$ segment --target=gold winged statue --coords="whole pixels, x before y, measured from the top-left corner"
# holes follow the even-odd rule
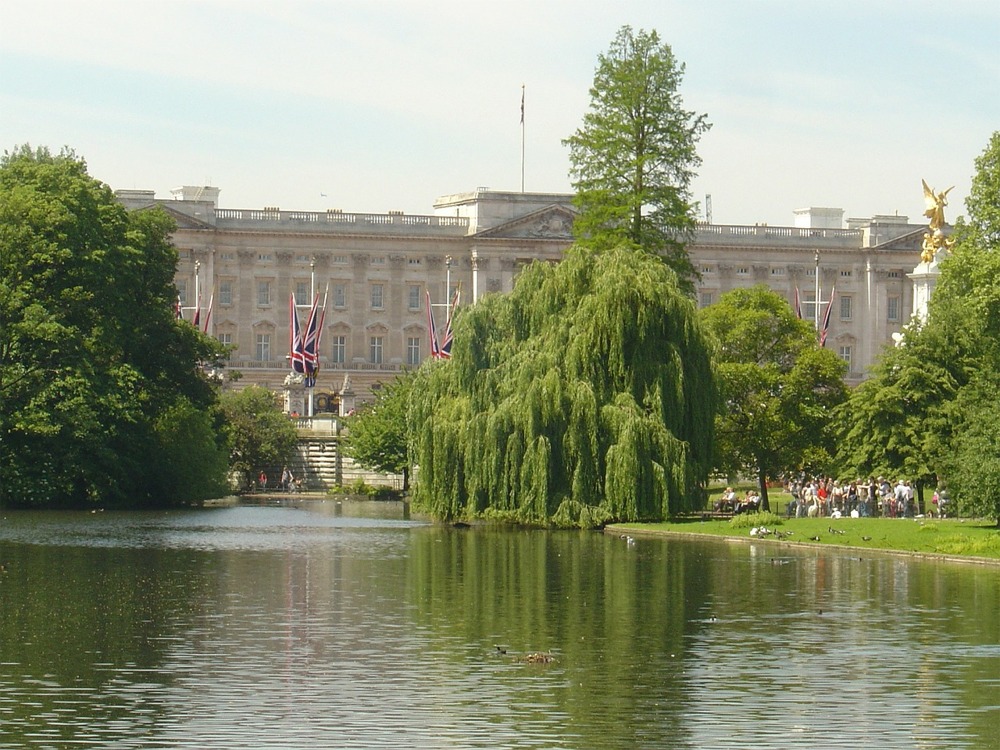
[[[939,250],[949,250],[953,243],[951,239],[945,237],[943,229],[945,225],[944,209],[947,204],[947,194],[952,190],[954,186],[937,193],[922,179],[926,209],[923,215],[928,218],[928,230],[924,235],[921,256],[921,261],[931,263]]]

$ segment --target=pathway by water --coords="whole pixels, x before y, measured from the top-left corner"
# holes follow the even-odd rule
[[[597,533],[453,529],[411,520],[399,504],[308,501],[196,511],[135,513],[5,513],[0,522],[0,747],[237,748],[511,747],[592,748],[1000,748],[1000,576],[997,569],[811,549],[784,551],[771,546],[665,539],[625,540]]]

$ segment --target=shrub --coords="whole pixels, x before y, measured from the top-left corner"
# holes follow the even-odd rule
[[[745,529],[764,526],[769,527],[782,525],[784,521],[782,517],[771,512],[765,512],[746,513],[738,515],[729,520],[729,526],[734,529]]]

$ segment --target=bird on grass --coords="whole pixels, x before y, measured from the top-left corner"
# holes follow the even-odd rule
[[[842,535],[845,534],[845,531],[836,529],[832,527],[829,527],[828,531],[832,534],[838,534]]]
[[[813,541],[821,541],[821,537],[817,535],[816,535],[809,538]]]
[[[872,537],[870,536],[861,536],[862,540],[868,542],[866,541],[871,541]]]

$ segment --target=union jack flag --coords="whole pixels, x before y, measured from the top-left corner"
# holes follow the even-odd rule
[[[428,321],[428,327],[430,343],[430,353],[432,358],[440,358],[441,352],[436,332],[436,328],[434,320],[430,295],[429,290],[425,290]]]
[[[305,374],[305,387],[314,387],[319,367],[318,343],[319,335],[319,295],[317,294],[314,299],[302,339],[302,355]]]
[[[825,343],[827,338],[830,321],[835,294],[835,288],[831,290],[831,295],[824,316],[819,335],[819,342],[821,347],[825,347]]]
[[[451,348],[453,341],[453,320],[455,311],[459,303],[460,295],[460,287],[457,287],[453,296],[447,317],[445,330],[440,342],[438,357],[447,359],[451,357]]]
[[[292,371],[304,375],[306,371],[304,359],[303,341],[297,309],[295,301],[294,294],[290,295],[289,315],[290,317],[290,358]]]

